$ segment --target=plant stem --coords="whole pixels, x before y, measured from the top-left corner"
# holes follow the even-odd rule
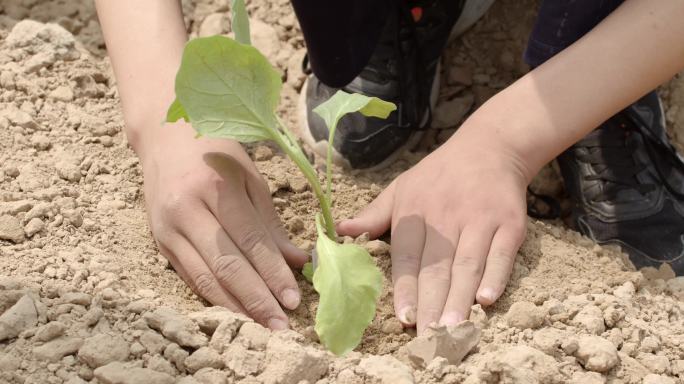
[[[275,139],[276,143],[281,147],[302,172],[312,188],[314,193],[318,200],[321,208],[325,223],[327,236],[333,241],[337,241],[337,236],[332,215],[330,202],[326,196],[319,181],[317,173],[298,144],[295,137],[287,130],[283,124],[279,121],[283,134],[279,131]]]

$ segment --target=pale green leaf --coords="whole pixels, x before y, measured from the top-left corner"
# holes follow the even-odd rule
[[[369,117],[387,118],[391,112],[396,109],[396,105],[390,102],[385,101],[376,97],[370,97],[356,93],[350,94],[339,89],[333,96],[315,108],[313,111],[323,118],[329,130],[331,139],[333,137],[338,121],[346,114],[355,112],[359,112]]]
[[[274,139],[278,125],[275,113],[282,85],[280,76],[263,55],[254,47],[242,44],[221,35],[203,38],[198,38],[187,43],[176,79],[175,89],[178,102],[184,107],[186,114],[195,130],[201,135],[216,138],[225,138],[248,142]]]
[[[170,106],[167,112],[166,122],[172,123],[177,121],[181,119],[189,123],[189,118],[183,107],[177,99],[175,99]]]
[[[313,273],[314,275],[313,264],[310,262],[306,262],[308,263],[305,263],[302,269],[302,273],[306,280],[310,282],[311,284],[313,281]]]
[[[316,247],[318,261],[313,276],[313,284],[320,297],[316,318],[315,330],[324,346],[337,355],[342,355],[354,349],[360,342],[364,332],[375,316],[376,303],[382,289],[382,274],[366,250],[354,244],[339,244],[327,237],[319,215],[316,221],[318,236]]]
[[[232,21],[231,23],[234,34],[237,41],[243,44],[251,45],[250,29],[248,16],[244,0],[233,0],[231,8],[232,8]]]

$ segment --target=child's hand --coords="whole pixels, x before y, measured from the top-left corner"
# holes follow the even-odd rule
[[[263,325],[276,329],[287,328],[288,320],[279,303],[290,309],[297,307],[300,301],[299,288],[288,265],[301,266],[307,259],[307,255],[290,243],[272,204],[270,192],[252,162],[239,144],[225,140],[193,139],[194,131],[187,123],[161,127],[163,131],[150,136],[154,138],[153,145],[139,144],[137,149],[143,164],[145,187],[145,195],[152,232],[161,252],[166,256],[179,274],[195,292],[213,304],[248,314]]]
[[[492,304],[502,293],[508,280],[517,251],[525,236],[526,218],[526,177],[519,161],[483,138],[459,135],[460,131],[450,141],[394,181],[382,194],[354,219],[339,223],[338,230],[345,235],[357,235],[368,231],[372,237],[381,235],[391,225],[391,246],[395,309],[399,319],[406,325],[416,324],[420,334],[431,322],[453,325],[467,318],[472,304],[476,301],[484,305]],[[477,132],[479,127],[469,127],[471,131]]]

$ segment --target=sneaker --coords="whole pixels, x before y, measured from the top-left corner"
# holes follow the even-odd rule
[[[348,114],[339,121],[335,134],[333,159],[336,164],[358,169],[381,168],[391,163],[403,149],[414,147],[422,136],[421,130],[430,125],[431,111],[435,104],[439,89],[439,59],[453,28],[457,25],[461,30],[472,24],[487,8],[481,7],[469,12],[466,19],[459,21],[464,1],[447,0],[399,1],[396,12],[391,12],[376,48],[368,64],[354,80],[342,89],[348,92],[355,92],[393,102],[397,105],[397,110],[386,119],[368,118],[360,114]],[[328,130],[321,118],[311,111],[332,96],[338,89],[327,86],[311,75],[307,80],[301,93],[299,105],[300,121],[298,136],[318,154],[325,156],[327,150]]]
[[[620,245],[628,254],[633,264],[638,268],[649,266],[658,268],[662,263],[669,263],[677,275],[684,275],[684,163],[667,139],[661,103],[656,93],[652,92],[614,116],[562,154],[557,158],[566,187],[573,203],[572,223],[576,230],[599,243],[612,243]]]

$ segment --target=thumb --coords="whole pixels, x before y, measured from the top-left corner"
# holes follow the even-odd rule
[[[344,220],[337,225],[337,230],[340,235],[354,236],[358,236],[368,231],[371,238],[377,238],[389,229],[391,222],[391,218],[394,200],[394,194],[396,187],[396,179],[373,201],[356,216],[355,218]]]

